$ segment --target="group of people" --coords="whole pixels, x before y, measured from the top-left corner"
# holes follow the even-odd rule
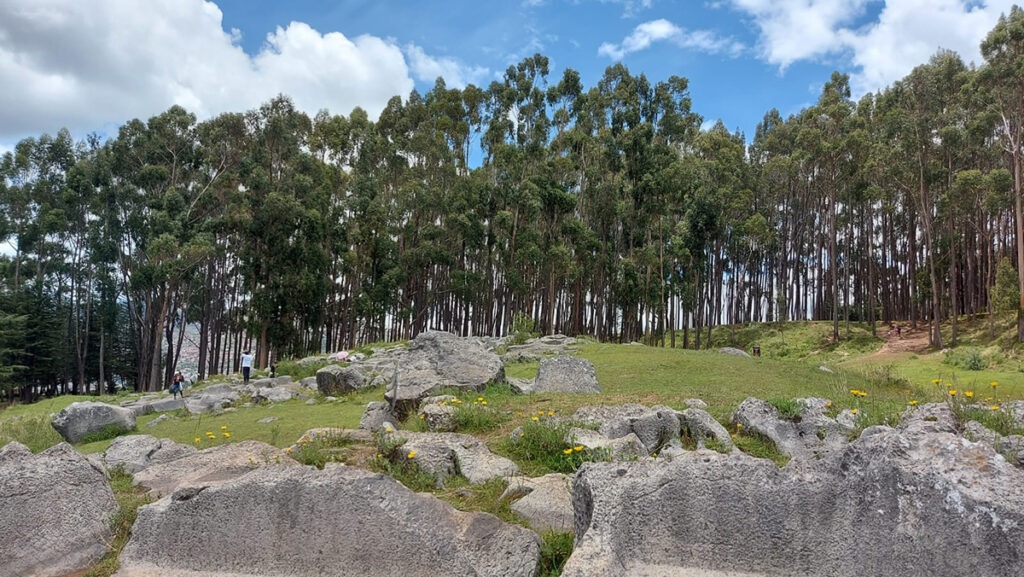
[[[184,399],[184,388],[186,380],[181,371],[175,371],[169,388],[173,398],[177,399],[179,395]],[[254,356],[250,350],[246,350],[241,354],[240,362],[244,383],[248,385],[254,360]]]

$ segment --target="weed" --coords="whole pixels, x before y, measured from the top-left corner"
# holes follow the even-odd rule
[[[801,414],[806,407],[803,401],[792,399],[772,398],[765,401],[773,406],[778,410],[780,418],[796,423],[801,421]]]
[[[560,577],[563,567],[574,549],[574,532],[556,532],[548,531],[541,534],[542,541],[540,559],[540,570],[539,577]]]
[[[514,315],[511,325],[507,342],[508,345],[519,345],[524,344],[528,339],[535,338],[538,334],[535,330],[535,323],[531,316],[525,313],[519,312]]]
[[[508,486],[508,482],[503,479],[492,479],[480,484],[472,485],[464,477],[453,477],[446,482],[442,490],[437,493],[438,497],[462,511],[477,511],[486,512],[494,515],[506,523],[526,525],[525,521],[511,509],[511,498],[501,498]]]
[[[988,368],[989,363],[980,350],[974,347],[962,347],[948,351],[942,361],[942,363],[970,371],[980,371]]]
[[[405,451],[403,447],[407,440],[388,430],[374,434],[378,451],[375,458],[370,461],[369,468],[374,471],[390,476],[411,490],[418,492],[426,492],[438,488],[439,483],[433,474],[420,468],[415,459],[416,455],[415,451]]]
[[[305,437],[297,443],[298,449],[294,450],[290,448],[286,450],[292,458],[301,463],[321,469],[329,462],[345,462],[348,448],[354,443],[347,435],[327,433],[322,435],[317,435],[312,438]]]
[[[591,449],[571,442],[570,434],[571,424],[564,421],[543,420],[540,414],[534,417],[509,438],[502,443],[499,449],[512,459],[516,461],[527,474],[535,476],[553,472],[574,473],[583,462],[611,460],[607,450],[599,449]]]
[[[16,441],[28,447],[32,452],[36,453],[58,444],[63,440],[51,424],[52,417],[46,416],[20,416],[14,418],[0,421],[0,447],[12,441]]]
[[[118,425],[107,425],[99,430],[83,435],[79,442],[83,444],[97,442],[115,438],[123,434],[131,432],[134,429]]]
[[[102,559],[85,573],[82,577],[108,577],[114,574],[119,568],[119,555],[130,537],[131,529],[135,522],[138,508],[153,501],[146,492],[134,485],[132,476],[119,467],[110,472],[110,484],[118,504],[118,509],[111,520],[111,527],[114,535],[107,552]]]
[[[734,438],[735,445],[742,451],[754,457],[762,458],[770,460],[780,467],[784,466],[789,462],[790,458],[779,451],[775,444],[770,440],[760,435],[738,434]]]

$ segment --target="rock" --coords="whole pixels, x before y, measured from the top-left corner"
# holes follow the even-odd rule
[[[253,401],[282,402],[290,400],[294,397],[293,392],[287,389],[279,387],[269,388],[264,387],[257,389],[253,396]]]
[[[534,383],[533,379],[506,377],[506,380],[513,392],[517,394],[529,394],[533,393]]]
[[[791,420],[783,419],[776,407],[762,400],[751,397],[743,401],[733,415],[732,422],[740,424],[750,433],[761,435],[772,441],[781,453],[792,458],[813,458],[841,448],[848,443],[848,435],[854,428],[854,424],[849,421],[833,419],[827,416],[829,401],[816,398],[796,399],[802,406],[801,412]]]
[[[148,428],[149,427],[154,427],[165,421],[169,418],[167,414],[162,414],[157,417],[146,424]]]
[[[645,446],[648,454],[655,452],[670,441],[679,438],[681,429],[680,422],[675,411],[667,407],[657,406],[637,417],[630,420],[631,429]]]
[[[606,451],[613,461],[626,461],[648,456],[648,450],[638,437],[632,432],[622,437],[611,439],[602,435],[598,432],[587,429],[571,428],[566,441],[571,444],[580,445],[592,451]]]
[[[112,470],[122,466],[126,472],[134,475],[152,465],[171,461],[198,452],[195,448],[179,444],[167,439],[161,439],[148,435],[130,435],[116,438],[103,455],[103,461],[106,468]]]
[[[908,407],[903,413],[899,427],[902,430],[910,434],[917,435],[937,432],[956,433],[958,430],[955,417],[946,403],[929,403],[913,407]]]
[[[751,358],[751,355],[740,349],[735,348],[731,347],[724,347],[719,349],[719,353],[728,355],[737,356],[748,358]]]
[[[304,403],[306,405],[316,405],[317,403],[316,399],[312,398],[308,398]]]
[[[819,365],[819,370],[826,373],[832,374],[835,372],[828,367],[823,365],[821,365],[820,367]]]
[[[707,403],[700,399],[690,398],[683,401],[687,406],[688,408],[699,409],[703,410],[708,408]]]
[[[191,414],[201,414],[221,411],[240,400],[240,391],[244,390],[250,395],[254,390],[251,386],[247,389],[243,386],[234,387],[227,384],[216,384],[194,392],[185,398],[185,407]]]
[[[61,576],[80,572],[97,562],[106,552],[112,537],[110,521],[119,508],[104,473],[66,443],[59,444],[35,456],[23,445],[12,441],[0,449],[0,566],[0,577],[34,576],[39,577]]]
[[[681,427],[676,411],[665,406],[648,407],[638,404],[627,404],[618,406],[589,406],[580,408],[574,413],[572,420],[577,423],[597,426],[597,432],[609,439],[617,439],[633,434],[638,438],[646,449],[645,455],[658,450],[673,439],[678,439]]]
[[[342,367],[338,365],[329,365],[320,369],[316,372],[317,388],[323,395],[334,395],[345,394],[361,390],[366,387],[366,379],[360,371],[351,367]]]
[[[401,436],[407,440],[400,450],[405,455],[415,450],[414,461],[421,469],[433,474],[440,484],[451,475],[462,474],[471,484],[479,484],[491,479],[517,475],[520,471],[513,461],[494,454],[480,441],[469,435],[453,433],[416,433],[403,431]]]
[[[727,451],[732,450],[734,446],[732,439],[727,430],[706,411],[695,408],[689,408],[680,413],[681,430],[685,434],[694,439],[697,443],[698,448],[705,448],[705,444],[708,439],[713,439]]]
[[[425,403],[421,406],[418,416],[426,425],[428,430],[432,432],[454,432],[456,429],[456,408],[446,403],[441,402],[439,403]]]
[[[315,376],[311,377],[307,377],[300,380],[300,384],[302,388],[314,390],[318,390],[317,380]]]
[[[586,360],[575,357],[565,356],[561,356],[541,361],[532,391],[534,393],[547,393],[551,392],[572,393],[601,393],[593,364]]]
[[[169,495],[179,489],[201,487],[232,480],[260,467],[269,466],[284,467],[301,466],[283,451],[264,443],[256,441],[244,441],[201,450],[169,462],[153,464],[136,474],[134,478],[135,483],[149,490],[151,494],[156,496]]]
[[[488,383],[500,383],[505,381],[504,367],[501,360],[493,351],[487,350],[478,338],[460,338],[450,333],[438,331],[427,331],[419,335],[411,341],[408,350],[398,357],[397,392],[393,390],[390,379],[385,396],[386,401],[393,401],[396,413],[400,416],[408,415],[416,409],[420,400],[446,388],[453,388],[463,391],[482,391]]]
[[[515,499],[510,507],[516,513],[528,521],[534,530],[540,532],[548,531],[561,532],[573,531],[573,511],[570,486],[572,481],[565,474],[549,474],[538,478],[514,477],[509,480],[509,484],[501,499]]]
[[[275,416],[267,416],[256,421],[260,424],[269,424],[279,420],[279,418]]]
[[[251,385],[258,389],[261,388],[268,388],[279,387],[291,384],[293,382],[291,376],[287,375],[277,377],[256,379],[251,382]]]
[[[77,443],[87,436],[95,434],[111,436],[136,429],[135,415],[132,410],[113,405],[90,401],[73,403],[56,414],[52,421],[52,425],[65,440],[71,443]]]
[[[358,428],[363,430],[376,431],[380,429],[384,423],[397,420],[390,410],[390,404],[386,402],[378,401],[368,403],[360,420]]]
[[[322,471],[309,467],[263,468],[231,482],[198,490],[182,491],[140,509],[131,539],[121,555],[118,577],[229,575],[233,577],[348,575],[366,577],[382,577],[424,575],[471,577],[534,577],[539,562],[540,538],[529,529],[505,524],[490,514],[461,512],[430,495],[413,493],[389,477],[345,466],[329,466]]]
[[[988,447],[944,432],[914,434],[877,426],[856,441],[819,459],[793,462],[782,470],[768,461],[741,454],[723,455],[708,451],[691,452],[670,461],[642,460],[630,463],[586,463],[579,469],[574,485],[576,546],[562,573],[563,577],[590,577],[656,575],[797,575],[809,577],[998,576],[1021,577],[1024,571],[1024,475]]]

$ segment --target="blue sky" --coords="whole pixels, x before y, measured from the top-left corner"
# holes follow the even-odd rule
[[[927,60],[939,47],[955,50],[967,61],[980,62],[978,44],[1013,0],[462,0],[3,0],[0,4],[0,86],[0,153],[22,138],[68,127],[77,137],[93,132],[110,135],[131,117],[147,118],[179,103],[203,119],[225,111],[247,111],[281,92],[291,95],[298,106],[313,115],[319,108],[346,115],[358,105],[375,117],[391,95],[428,90],[440,74],[449,86],[487,85],[522,58],[538,52],[550,57],[552,83],[568,67],[580,71],[585,87],[594,86],[606,67],[618,61],[655,82],[677,75],[689,78],[694,110],[711,123],[718,119],[751,138],[758,120],[773,106],[788,116],[813,103],[833,69],[850,74],[855,96],[881,89]]]

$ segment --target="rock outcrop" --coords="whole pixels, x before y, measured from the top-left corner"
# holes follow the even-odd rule
[[[287,453],[271,445],[256,441],[244,441],[237,443],[231,443],[191,453],[174,460],[151,465],[137,473],[134,478],[135,482],[149,490],[156,497],[168,495],[179,489],[203,487],[232,480],[261,467],[272,466],[276,468],[299,466]]]
[[[35,456],[25,446],[12,441],[0,449],[0,577],[44,577],[65,575],[85,569],[95,563],[106,553],[111,537],[110,520],[117,510],[117,504],[104,473],[66,443],[59,444]]]
[[[926,576],[1019,577],[1024,574],[1024,474],[990,448],[946,432],[912,432],[872,426],[857,441],[818,459],[794,460],[785,468],[741,454],[725,455],[708,451],[688,452],[669,461],[645,459],[632,463],[589,463],[581,468],[574,485],[576,547],[564,570],[563,577],[589,577],[659,575],[745,575],[827,577],[883,577]]]
[[[846,446],[855,423],[855,416],[851,413],[847,413],[847,420],[830,418],[827,414],[830,404],[828,400],[818,398],[796,399],[801,408],[801,412],[790,419],[783,418],[776,407],[765,401],[751,397],[743,401],[733,415],[733,422],[742,425],[748,432],[764,436],[772,441],[780,452],[793,458],[807,458],[818,457]]]
[[[597,378],[595,368],[590,361],[570,356],[559,356],[554,358],[544,360],[540,363],[537,375],[528,392],[536,394],[553,392],[568,393],[601,393]]]
[[[52,425],[66,442],[73,443],[78,443],[90,435],[107,435],[111,436],[136,429],[136,423],[135,412],[130,409],[104,403],[90,401],[73,403],[63,409],[53,417]]]
[[[198,452],[195,448],[179,444],[167,439],[162,439],[147,435],[129,435],[116,438],[103,455],[103,462],[107,469],[111,470],[120,467],[126,472],[134,475],[152,465],[168,462]]]
[[[364,577],[391,577],[395,575],[419,575],[469,577],[532,577],[536,576],[541,542],[534,532],[504,523],[490,514],[460,512],[430,495],[413,493],[389,477],[343,466],[329,466],[322,471],[305,467],[260,469],[227,484],[180,491],[140,510],[130,541],[123,552],[117,577],[190,576],[230,575],[234,577],[352,575]]]

